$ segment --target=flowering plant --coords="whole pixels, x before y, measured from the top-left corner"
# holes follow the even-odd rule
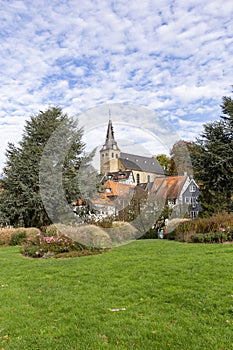
[[[53,255],[74,251],[80,251],[86,249],[86,247],[73,240],[67,236],[63,235],[53,236],[44,236],[41,234],[37,234],[36,236],[29,238],[26,242],[22,247],[22,252],[25,256],[38,257],[42,257],[46,254],[50,253],[51,257]]]

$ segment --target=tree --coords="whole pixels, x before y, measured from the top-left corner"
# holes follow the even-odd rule
[[[174,166],[173,165],[173,160],[165,154],[160,154],[155,157],[156,159],[159,163],[164,171],[165,174],[168,175],[173,175]]]
[[[193,173],[192,164],[190,156],[191,146],[192,148],[192,142],[185,141],[183,140],[178,140],[173,146],[170,152],[171,157],[171,161],[170,172],[173,174],[177,174],[182,175],[186,173],[190,175]]]
[[[68,204],[77,199],[80,195],[80,188],[78,185],[78,171],[81,165],[88,164],[90,159],[84,155],[84,144],[82,141],[83,132],[76,121],[64,114],[60,108],[55,107],[51,107],[44,112],[40,111],[37,115],[31,117],[26,123],[22,139],[17,146],[9,144],[6,153],[7,158],[6,165],[3,171],[2,187],[2,191],[0,195],[0,223],[16,226],[34,226],[38,227],[51,223],[51,219],[45,209],[41,196],[41,188],[50,186],[49,200],[54,211],[59,212],[59,192],[60,188],[56,188],[60,176],[62,176],[62,189]],[[59,134],[59,142],[52,142],[53,148],[47,146],[54,137],[54,141],[57,138],[55,130],[62,130]],[[46,164],[46,172],[41,171],[41,159],[44,159]]]
[[[229,97],[223,97],[223,102],[222,107],[223,115],[219,121],[215,121],[204,125],[204,130],[193,146],[192,149],[191,154],[195,177],[199,183],[201,192],[200,199],[202,206],[202,215],[207,216],[225,210],[229,212],[233,210],[233,100]]]

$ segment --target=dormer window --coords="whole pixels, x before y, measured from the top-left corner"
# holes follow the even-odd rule
[[[191,186],[190,184],[189,191],[192,193],[196,191],[196,187],[193,183]]]

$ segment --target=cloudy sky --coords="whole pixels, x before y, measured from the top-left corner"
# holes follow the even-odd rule
[[[4,153],[8,142],[16,142],[21,139],[25,120],[50,106],[59,106],[71,116],[99,106],[118,104],[134,105],[148,109],[160,117],[160,123],[167,122],[182,139],[193,140],[201,130],[203,123],[218,119],[221,114],[220,107],[222,96],[231,94],[233,63],[233,0],[211,0],[206,3],[200,0],[144,0],[120,1],[102,0],[49,0],[0,0],[1,41],[0,70],[1,83],[0,88],[0,170],[4,161]],[[156,136],[157,125],[152,118],[146,127]],[[109,120],[107,107],[99,122],[101,126]],[[92,117],[86,119],[86,127],[90,130],[95,117],[93,112]],[[93,135],[93,129],[89,139],[99,139],[100,130]],[[138,135],[138,131],[130,133],[130,138]],[[139,124],[143,125],[143,114]],[[115,113],[111,112],[113,121]]]

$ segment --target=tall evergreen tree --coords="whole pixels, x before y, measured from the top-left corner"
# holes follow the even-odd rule
[[[204,130],[193,146],[191,154],[195,177],[199,183],[201,192],[200,199],[202,206],[203,215],[207,216],[225,210],[229,212],[233,210],[233,100],[229,97],[223,97],[223,102],[222,106],[223,115],[220,120],[204,125]]]
[[[190,155],[191,145],[192,147],[192,142],[185,141],[183,140],[178,140],[173,146],[170,152],[171,160],[170,166],[170,170],[171,174],[177,174],[182,175],[186,173],[192,176],[193,170]]]
[[[2,191],[0,194],[0,223],[16,226],[34,226],[38,227],[49,224],[51,220],[46,211],[41,197],[41,185],[43,188],[44,183],[40,184],[41,158],[46,159],[46,147],[55,131],[61,129],[59,142],[54,142],[52,152],[50,147],[49,152],[53,154],[51,160],[48,156],[47,169],[43,174],[50,182],[45,183],[50,185],[50,200],[54,210],[59,209],[56,190],[60,190],[60,188],[56,188],[56,182],[61,175],[62,177],[62,190],[67,203],[71,203],[75,199],[80,196],[80,188],[78,185],[78,172],[80,165],[87,164],[89,160],[84,153],[84,144],[82,141],[83,132],[76,121],[64,114],[60,108],[55,107],[51,107],[44,112],[40,111],[38,115],[32,116],[26,123],[22,139],[17,147],[10,143],[6,152],[7,160],[3,173],[2,186]],[[61,150],[65,150],[63,158],[59,157]],[[50,160],[53,161],[52,166]]]

